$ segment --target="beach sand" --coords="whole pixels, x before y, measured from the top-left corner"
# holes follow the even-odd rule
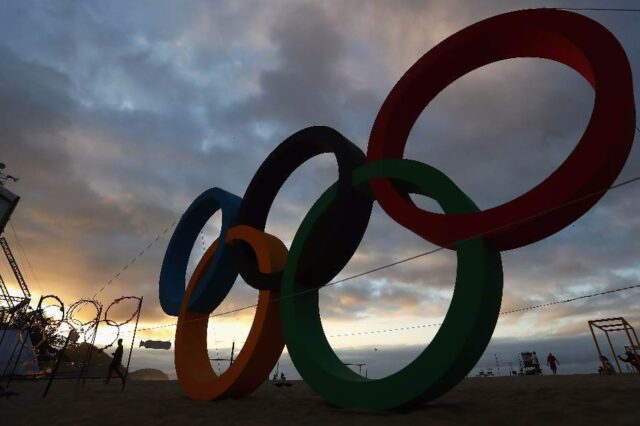
[[[124,392],[120,392],[119,382],[115,380],[108,386],[96,381],[90,382],[83,388],[73,381],[55,382],[47,399],[41,399],[46,382],[13,382],[11,388],[20,396],[0,399],[0,425],[134,425],[147,424],[170,425],[345,425],[381,425],[391,424],[436,426],[441,425],[636,425],[640,424],[640,375],[607,376],[587,375],[562,376],[473,378],[464,380],[450,392],[438,399],[416,409],[396,412],[370,412],[359,410],[338,409],[329,405],[302,382],[293,382],[292,388],[279,388],[267,383],[248,398],[213,402],[192,401],[185,396],[176,381],[131,381]]]

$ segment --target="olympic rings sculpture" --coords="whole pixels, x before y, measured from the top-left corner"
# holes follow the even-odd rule
[[[596,22],[579,14],[551,9],[533,9],[503,14],[478,22],[449,37],[420,58],[397,83],[383,103],[373,126],[366,155],[337,131],[326,127],[309,127],[290,136],[269,155],[254,176],[242,198],[216,187],[204,192],[187,209],[178,224],[168,246],[161,269],[159,284],[160,303],[166,313],[178,317],[175,347],[176,371],[183,390],[195,400],[245,396],[257,388],[268,376],[286,343],[293,364],[309,386],[337,406],[388,409],[421,403],[442,395],[463,379],[483,353],[493,333],[500,309],[503,281],[500,251],[526,246],[558,232],[586,213],[603,195],[619,174],[629,153],[634,137],[635,113],[631,72],[625,52],[612,33]],[[453,182],[435,168],[419,162],[401,159],[408,134],[423,109],[439,92],[466,73],[493,62],[518,57],[535,57],[553,60],[573,68],[589,82],[596,93],[592,117],[578,145],[557,170],[532,190],[505,204],[482,211]],[[413,362],[395,374],[379,380],[366,379],[344,366],[330,347],[320,321],[317,291],[338,274],[355,252],[367,227],[373,202],[377,200],[390,217],[428,241],[457,251],[457,276],[451,305],[435,338]],[[314,204],[297,231],[289,250],[274,236],[264,232],[267,216],[275,197],[289,175],[306,160],[323,153],[333,153],[338,163],[339,178]],[[217,377],[210,365],[206,348],[207,318],[228,293],[239,273],[249,285],[259,290],[257,310],[246,344],[229,370]],[[185,272],[191,248],[204,224],[218,209],[222,211],[222,232],[200,261],[185,290]],[[408,193],[424,194],[438,202],[445,214],[423,211],[412,203]]]

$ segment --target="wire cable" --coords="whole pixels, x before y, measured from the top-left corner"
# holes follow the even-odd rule
[[[156,243],[160,240],[160,238],[164,235],[171,229],[175,226],[179,219],[180,218],[176,218],[169,226],[165,228],[163,232],[157,235],[155,239],[152,241],[143,249],[136,255],[117,273],[98,290],[91,298],[93,301],[101,293],[119,277],[143,255],[148,250]],[[82,305],[78,310],[78,314],[81,312],[84,305]]]
[[[559,10],[576,11],[600,11],[623,12],[640,12],[640,8],[602,8],[590,7],[581,8],[573,7],[558,7],[554,8]]]
[[[331,282],[323,286],[309,288],[289,295],[273,299],[270,303],[301,295],[339,284],[376,272],[404,263],[436,253],[445,249],[454,247],[456,243],[440,247],[421,253],[384,265]],[[511,227],[520,223],[527,222],[533,219],[547,214],[553,211],[563,208],[609,191],[620,188],[635,182],[640,181],[640,175],[613,185],[607,188],[592,192],[541,212],[512,222],[480,234],[468,238],[468,240],[482,237],[500,230]],[[199,318],[190,321],[201,321],[232,314],[257,307],[257,304],[253,304],[215,314],[213,313],[207,318]],[[160,326],[141,328],[140,331],[145,331],[176,326],[177,322]]]
[[[640,284],[639,284],[629,286],[580,296],[551,302],[500,312],[499,315],[501,317],[505,315],[524,312],[538,309],[555,305],[570,303],[579,300],[630,290],[640,288]],[[327,336],[333,338],[382,333],[410,330],[430,327],[441,326],[443,323],[430,323],[404,327],[357,332],[333,335]]]
[[[594,196],[622,187],[640,180],[640,175],[613,185],[608,188],[592,192],[576,199],[570,200],[569,202],[551,208],[532,216],[524,218],[469,238],[468,239],[480,238],[486,235],[533,219],[551,212],[579,202]],[[447,246],[440,247],[421,253],[384,265],[331,282],[323,286],[309,289],[293,294],[287,297],[293,297],[317,290],[342,283],[376,272],[436,253],[446,248],[450,248],[456,244],[454,243]],[[168,227],[136,257],[98,291],[94,298],[107,286],[131,265],[135,260],[147,250],[165,234],[177,223],[178,218]],[[220,313],[212,314],[207,318],[212,318],[229,315],[239,312],[257,307],[256,303]],[[145,331],[176,326],[177,322],[165,325],[138,329],[141,331]],[[204,236],[201,232],[201,237],[203,245],[203,251],[205,248]],[[635,129],[640,135],[640,128],[635,125]],[[282,297],[273,300],[272,302],[285,299]],[[201,319],[191,321],[198,321],[203,319]]]
[[[166,227],[162,233],[158,234],[154,240],[152,241],[143,249],[136,255],[117,273],[98,290],[92,297],[93,300],[118,278],[143,255],[148,250],[156,243],[171,229],[174,227],[179,219],[175,219],[170,225]]]

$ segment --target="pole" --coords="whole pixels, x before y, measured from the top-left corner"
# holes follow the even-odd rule
[[[0,336],[0,345],[1,345],[3,341],[8,330],[8,328],[12,321],[13,320],[14,312],[9,313],[8,321],[4,322],[5,316],[5,314],[3,310],[2,317],[2,323],[3,333],[1,338]]]
[[[96,323],[92,340],[87,350],[80,375],[78,379],[78,383],[82,378],[82,386],[84,387],[86,383],[86,377],[89,371],[90,365],[91,360],[95,351],[95,342],[99,326],[101,314],[101,308],[98,316],[98,320]]]
[[[58,370],[70,339],[70,332],[66,339],[62,349],[58,352],[57,357],[56,364],[45,389],[43,396],[45,399],[47,395]]]
[[[638,354],[636,348],[636,346],[633,341],[629,332],[629,328],[630,326],[625,320],[625,331],[631,345],[631,351],[636,359],[638,358]],[[640,373],[640,368],[638,371],[639,375]]]
[[[603,372],[607,372],[608,368],[603,359],[602,353],[593,329],[593,325],[591,321],[588,321],[588,322],[593,339],[599,355],[599,360],[602,366]]]
[[[230,359],[230,367],[233,363],[234,359],[234,355],[235,341],[232,341],[232,345]]]
[[[131,343],[128,359],[121,390],[124,391],[127,377],[128,377],[129,368],[136,335],[140,317],[141,313],[141,309],[143,301],[143,297],[140,297],[139,302],[134,331]]]
[[[634,328],[632,326],[631,328],[632,332],[635,337],[636,341],[635,345],[640,348],[640,340],[639,342],[638,337],[636,333]]]
[[[497,354],[498,353],[494,353],[494,355],[496,363],[498,376],[502,375],[500,373],[500,367],[499,360]]]
[[[618,368],[619,373],[622,373],[622,369],[621,369],[617,355],[610,339],[610,338],[609,334],[607,330],[604,330],[613,355],[615,361]]]
[[[16,350],[20,342],[20,340],[18,336],[17,338],[10,356],[4,367],[3,372],[0,378],[4,378],[5,375],[6,377],[7,372],[12,360]],[[21,331],[17,330],[15,330],[19,333]]]
[[[11,356],[13,357],[19,341],[22,340],[18,354],[16,358],[12,369],[7,381],[6,389],[8,389],[11,383],[17,367],[19,363],[24,347],[26,343],[26,339],[30,337],[31,327],[30,323],[26,331],[26,337],[23,337],[24,330],[20,330],[18,334],[17,341]],[[6,367],[5,372],[6,374]]]

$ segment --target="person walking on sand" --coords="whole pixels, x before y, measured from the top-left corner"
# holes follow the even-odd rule
[[[122,339],[118,339],[118,346],[116,350],[113,354],[113,358],[109,366],[108,375],[105,384],[108,384],[114,371],[121,379],[124,384],[125,379],[123,375],[120,371],[120,365],[122,361],[124,349],[122,343]]]
[[[559,361],[554,357],[552,353],[549,353],[548,357],[547,358],[547,364],[550,368],[552,371],[553,375],[556,375],[557,367],[558,364],[559,366]]]

